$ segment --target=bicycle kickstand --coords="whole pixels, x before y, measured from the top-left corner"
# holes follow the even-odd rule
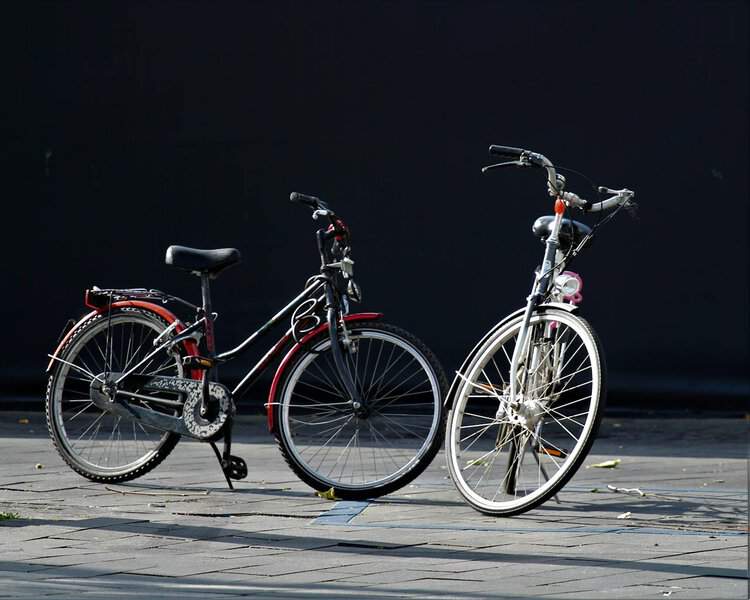
[[[545,478],[546,481],[549,481],[549,477],[546,471],[539,458],[536,454],[536,452],[534,452],[533,456],[539,467],[541,472]],[[559,504],[561,503],[559,499],[557,494],[556,493],[553,497],[556,503]]]
[[[230,416],[224,426],[224,444],[223,453],[220,453],[218,448],[215,442],[211,440],[210,444],[215,454],[227,482],[229,488],[233,490],[232,479],[238,480],[246,477],[248,473],[247,466],[245,462],[242,458],[231,455],[232,431],[233,420]]]

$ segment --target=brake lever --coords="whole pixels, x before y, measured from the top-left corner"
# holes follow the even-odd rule
[[[632,219],[637,220],[639,219],[638,210],[639,212],[639,205],[632,198],[636,195],[633,191],[626,188],[619,190],[612,189],[604,186],[599,186],[598,189],[599,193],[604,194],[612,194],[624,197],[624,201],[620,202],[622,207]]]
[[[508,167],[512,166],[523,167],[531,166],[530,162],[519,160],[514,161],[510,161],[498,163],[486,166],[481,169],[481,172],[484,173],[497,168]]]
[[[326,208],[324,209],[318,209],[314,211],[312,217],[314,220],[318,220],[319,217],[329,217],[333,215],[334,213],[328,209]]]

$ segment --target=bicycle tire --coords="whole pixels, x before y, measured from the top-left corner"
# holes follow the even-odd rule
[[[356,416],[339,384],[335,382],[328,332],[324,330],[308,343],[309,352],[299,352],[284,371],[275,405],[275,436],[282,455],[299,478],[316,490],[323,491],[333,488],[335,496],[342,499],[359,500],[381,496],[393,492],[415,479],[430,463],[442,444],[445,423],[444,394],[448,383],[439,361],[423,342],[403,329],[380,322],[364,322],[349,325],[349,335],[357,349],[356,359],[346,356],[363,397],[368,400],[371,413],[362,418]],[[333,430],[343,423],[332,435],[307,433],[304,428],[325,427],[334,421]],[[359,454],[359,480],[354,466],[350,472],[345,469],[355,446]],[[390,457],[395,468],[379,470],[378,457]],[[406,368],[414,369],[410,381],[392,382]],[[382,374],[378,368],[387,351],[391,353]],[[316,466],[314,457],[326,447],[325,454]],[[308,416],[316,411],[322,422]],[[402,352],[396,360],[392,360],[397,348]],[[336,459],[328,457],[334,447]],[[337,475],[330,466],[341,467]],[[383,383],[389,372],[392,379]],[[423,439],[418,433],[426,430]],[[346,438],[348,445],[340,446]],[[426,380],[430,387],[422,386]]]

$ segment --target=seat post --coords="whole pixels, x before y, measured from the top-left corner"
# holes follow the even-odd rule
[[[215,343],[212,310],[210,291],[210,278],[208,272],[205,271],[200,273],[201,281],[202,309],[204,314],[206,326],[205,327],[205,335],[206,349],[208,354],[208,358],[215,358]]]

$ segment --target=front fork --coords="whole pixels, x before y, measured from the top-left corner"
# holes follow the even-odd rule
[[[544,258],[541,268],[536,274],[531,293],[527,298],[527,303],[517,341],[511,361],[510,376],[510,395],[509,400],[512,407],[518,406],[519,402],[519,389],[521,384],[519,367],[528,362],[530,342],[529,335],[531,318],[537,306],[541,303],[550,287],[550,283],[553,278],[557,266],[555,262],[559,245],[559,233],[563,211],[558,211],[556,205],[556,214],[551,233],[547,238]],[[528,373],[530,365],[526,364],[527,368],[522,370]]]
[[[347,363],[339,339],[339,333],[341,328],[346,326],[339,324],[340,310],[336,301],[332,285],[328,285],[326,290],[327,308],[327,320],[331,345],[331,350],[335,367],[344,388],[352,403],[355,413],[364,415],[366,411],[366,401],[361,395],[352,376],[351,370],[347,367]]]

